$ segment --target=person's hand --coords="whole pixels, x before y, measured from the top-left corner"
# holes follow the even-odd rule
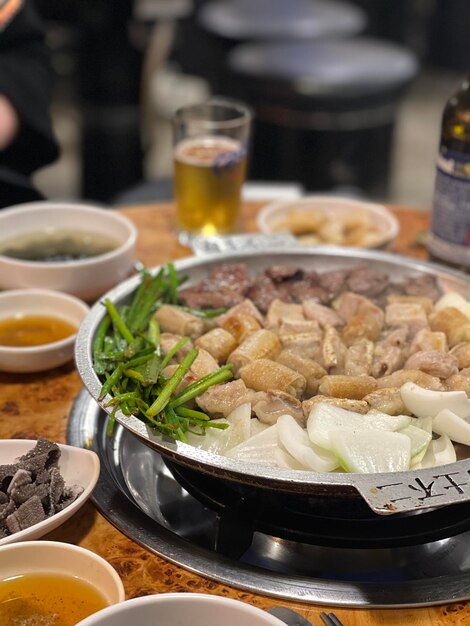
[[[9,100],[4,96],[0,94],[0,150],[4,150],[13,142],[18,132],[19,126],[19,120],[16,111]]]

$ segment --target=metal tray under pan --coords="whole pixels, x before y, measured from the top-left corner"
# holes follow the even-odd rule
[[[439,468],[435,468],[396,473],[368,475],[333,473],[319,473],[275,468],[237,461],[201,450],[183,443],[166,440],[155,434],[139,419],[117,412],[116,418],[119,423],[164,457],[188,468],[225,480],[277,490],[293,494],[332,496],[362,496],[374,512],[384,515],[400,512],[414,511],[470,501],[470,488],[468,477],[470,470],[470,458]],[[375,268],[386,272],[395,280],[422,273],[435,276],[442,292],[457,291],[470,298],[470,285],[467,277],[462,273],[449,271],[440,266],[413,260],[388,253],[336,248],[323,248],[319,251],[295,248],[276,252],[257,251],[249,253],[242,252],[184,259],[176,263],[177,270],[189,276],[191,283],[205,278],[212,267],[223,262],[245,262],[254,274],[269,265],[286,263],[321,272],[369,263]],[[93,307],[80,327],[76,343],[76,363],[83,382],[92,396],[98,401],[101,384],[92,367],[92,346],[94,334],[105,313],[104,307],[98,302]],[[119,305],[128,301],[139,283],[139,276],[126,281],[108,293],[107,297]],[[106,412],[108,397],[98,403]]]
[[[107,416],[85,390],[78,396],[70,415],[67,438],[69,444],[92,449],[101,457],[101,473],[92,498],[99,511],[123,533],[150,551],[191,571],[234,587],[279,598],[332,606],[390,608],[428,606],[470,599],[470,532],[424,544],[390,549],[352,549],[307,545],[255,532],[251,546],[238,560],[217,554],[210,546],[214,542],[215,514],[192,497],[176,482],[158,453],[147,446],[122,427],[118,427],[114,439],[106,436]]]

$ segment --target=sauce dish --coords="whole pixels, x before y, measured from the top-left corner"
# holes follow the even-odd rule
[[[57,367],[71,360],[73,356],[76,333],[89,308],[84,302],[73,296],[52,290],[38,289],[23,289],[7,291],[0,293],[0,327],[25,320],[25,327],[18,332],[18,342],[15,346],[4,344],[11,336],[7,328],[5,341],[0,340],[0,371],[5,371],[18,373],[39,372]],[[34,345],[21,345],[20,341],[24,338],[26,329],[33,334],[42,326],[44,337],[47,333],[47,326],[51,323],[55,325],[56,321],[63,323],[70,327],[70,334],[58,340]]]

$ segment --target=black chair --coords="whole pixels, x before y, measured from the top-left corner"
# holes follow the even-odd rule
[[[329,190],[344,186],[361,190],[371,196],[380,197],[386,194],[389,175],[393,133],[398,108],[407,87],[417,72],[417,61],[412,53],[400,46],[373,39],[357,37],[348,39],[242,44],[233,49],[228,58],[228,67],[231,80],[231,94],[249,102],[256,109],[250,178],[256,180],[297,180],[308,190]]]

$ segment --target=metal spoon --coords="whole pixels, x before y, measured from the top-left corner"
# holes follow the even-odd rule
[[[283,606],[276,606],[276,607],[269,608],[267,612],[284,622],[289,626],[314,626],[311,622],[295,611]]]

